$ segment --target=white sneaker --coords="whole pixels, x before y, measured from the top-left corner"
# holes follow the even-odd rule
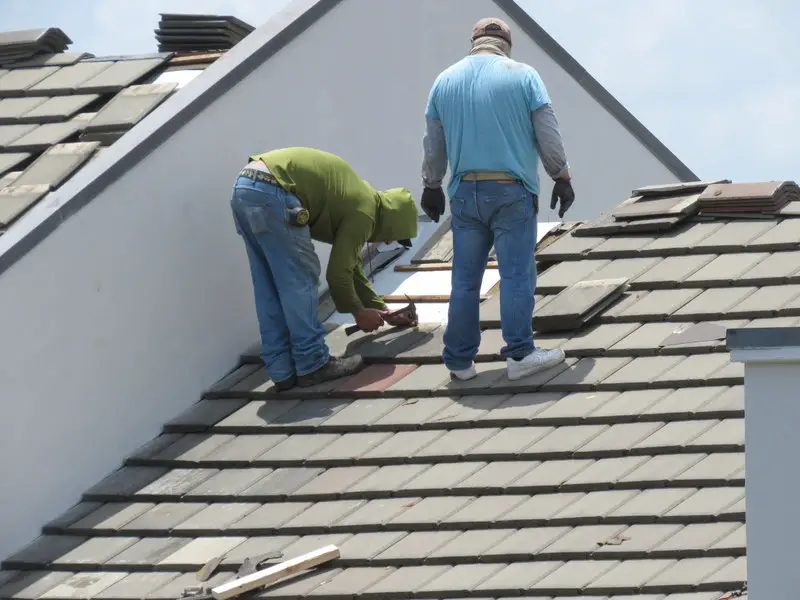
[[[462,381],[466,381],[472,379],[477,376],[477,372],[473,363],[471,366],[466,369],[460,370],[450,370],[451,377]]]
[[[518,380],[523,378],[548,369],[564,361],[565,357],[564,351],[560,349],[555,349],[549,350],[540,348],[536,348],[534,351],[519,361],[511,359],[507,359],[507,372],[509,380]]]

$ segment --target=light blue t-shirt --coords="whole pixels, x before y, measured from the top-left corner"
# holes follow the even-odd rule
[[[471,171],[499,171],[506,172],[520,179],[531,193],[539,195],[538,153],[534,144],[534,134],[531,113],[550,101],[545,87],[537,71],[529,66],[502,56],[490,54],[479,54],[466,57],[441,73],[435,81],[430,92],[426,112],[427,117],[440,120],[443,125],[451,174],[448,190],[450,198],[454,195],[464,173]]]

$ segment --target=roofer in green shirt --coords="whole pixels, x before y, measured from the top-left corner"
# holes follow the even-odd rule
[[[417,206],[409,190],[404,188],[377,191],[342,158],[321,150],[297,147],[276,150],[253,156],[236,179],[231,201],[236,230],[243,239],[250,265],[261,338],[261,354],[267,373],[278,389],[284,391],[296,386],[307,387],[356,373],[364,366],[359,355],[341,358],[332,356],[325,340],[326,331],[318,318],[318,284],[322,269],[311,240],[332,244],[326,278],[333,302],[339,312],[352,314],[361,331],[373,332],[386,323],[393,326],[408,325],[405,315],[389,316],[384,300],[373,289],[363,271],[361,256],[366,242],[398,242],[409,247],[417,232]]]

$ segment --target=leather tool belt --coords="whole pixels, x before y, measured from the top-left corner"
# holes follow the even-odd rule
[[[473,181],[490,181],[513,182],[519,181],[518,179],[509,175],[508,173],[496,171],[474,171],[466,173],[462,176],[462,180]]]

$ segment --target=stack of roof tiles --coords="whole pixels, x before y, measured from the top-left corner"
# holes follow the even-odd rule
[[[40,539],[8,558],[0,575],[0,598],[176,599],[190,586],[213,585],[232,579],[244,559],[275,551],[269,565],[333,543],[341,549],[340,559],[254,593],[255,597],[282,599],[485,598],[525,597],[594,600],[714,600],[746,596],[746,556],[743,367],[731,361],[724,342],[726,328],[800,324],[800,219],[787,206],[780,215],[690,216],[665,231],[580,236],[591,223],[570,223],[542,240],[536,253],[540,272],[535,323],[544,319],[548,333],[537,333],[538,345],[566,350],[566,363],[519,381],[508,381],[500,355],[499,304],[496,292],[480,306],[483,331],[477,379],[454,383],[441,361],[443,327],[436,324],[348,337],[340,327],[327,336],[333,352],[360,351],[371,365],[352,378],[309,389],[275,393],[255,355],[250,354],[196,404],[166,425],[163,434],[128,457],[124,466],[87,491],[81,502],[46,526]],[[674,197],[704,192],[706,182],[673,187]],[[207,582],[198,581],[196,571],[215,558],[220,564]]]
[[[253,26],[233,16],[186,14],[168,14],[162,13],[159,28],[155,30],[160,52],[226,50],[231,48],[254,30]]]
[[[38,57],[44,54],[51,54],[64,52],[73,41],[59,28],[46,28],[44,29],[23,30],[0,33],[0,65],[5,65]]]

